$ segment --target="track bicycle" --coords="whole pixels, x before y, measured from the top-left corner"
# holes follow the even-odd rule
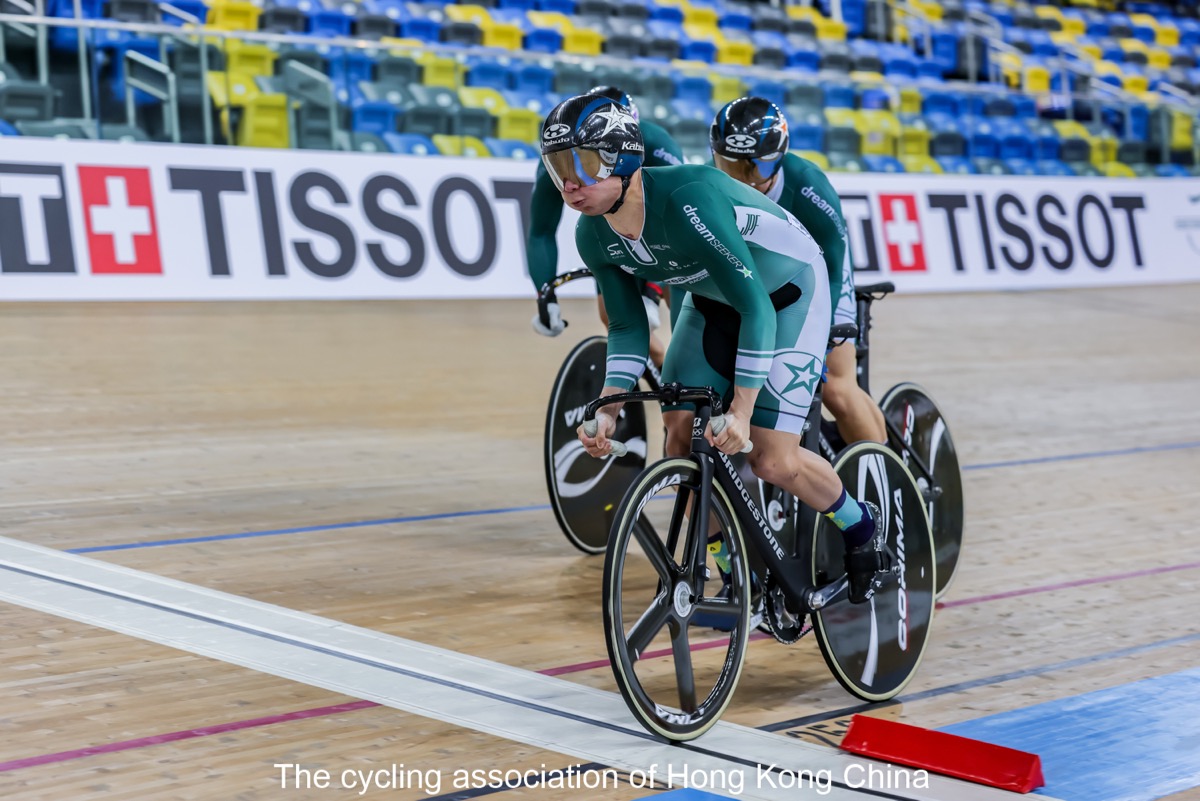
[[[596,409],[611,403],[694,403],[696,408],[690,453],[687,457],[663,459],[646,468],[629,487],[619,505],[608,540],[603,578],[603,615],[606,645],[618,687],[637,720],[651,732],[676,742],[696,738],[714,725],[730,703],[745,660],[751,624],[751,560],[760,562],[766,628],[785,645],[799,640],[809,617],[824,659],[839,683],[854,696],[873,702],[897,696],[918,669],[927,642],[935,602],[936,562],[924,501],[915,479],[894,450],[872,442],[857,443],[839,453],[833,467],[855,497],[876,503],[881,508],[894,561],[893,574],[866,604],[848,603],[842,534],[829,520],[801,504],[792,542],[779,538],[729,457],[708,444],[703,435],[711,419],[716,432],[723,428],[722,399],[713,389],[668,384],[656,391],[624,393],[595,399],[584,410],[585,425],[594,430]],[[727,590],[706,550],[710,519],[720,530],[728,548],[729,570]],[[820,392],[812,404],[804,446],[817,452],[820,435]],[[842,338],[854,333],[854,326],[837,326],[833,333]],[[720,630],[696,620],[724,619]]]

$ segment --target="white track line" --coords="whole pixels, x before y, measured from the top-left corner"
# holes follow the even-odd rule
[[[836,785],[826,797],[835,801],[873,797],[930,801],[1000,801],[1016,794],[931,775],[929,789],[889,789],[878,785],[869,792],[838,787],[848,766],[872,764],[823,747],[729,723],[721,723],[691,746],[681,748],[651,738],[634,722],[619,695],[408,640],[99,561],[0,537],[0,600],[96,626],[518,742],[623,770],[696,771],[722,775],[741,769],[746,786],[739,799],[794,799],[798,790],[756,785],[759,764],[797,772],[829,770]],[[867,775],[851,771],[850,778]]]

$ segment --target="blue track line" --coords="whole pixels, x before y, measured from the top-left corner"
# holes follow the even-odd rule
[[[81,554],[255,538],[427,521],[525,512],[551,510],[551,505],[541,504],[479,510],[472,510],[400,517],[269,530],[128,543],[67,549],[68,553]],[[1200,441],[1187,442],[1129,448],[970,465],[962,466],[963,471],[987,470],[1036,464],[1063,462],[1157,452],[1200,448]]]

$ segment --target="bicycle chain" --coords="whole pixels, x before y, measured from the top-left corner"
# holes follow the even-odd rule
[[[768,574],[765,587],[763,624],[772,637],[782,644],[789,645],[796,642],[812,630],[812,626],[805,626],[804,615],[798,617],[786,609],[783,591]]]

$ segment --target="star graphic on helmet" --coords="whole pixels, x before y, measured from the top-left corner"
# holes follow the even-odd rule
[[[754,276],[752,272],[749,268],[742,266],[744,267],[738,268],[738,272],[740,272],[745,278],[750,279]]]
[[[614,105],[605,111],[596,112],[596,116],[605,120],[605,127],[600,136],[603,136],[619,128],[623,132],[630,132],[629,125],[635,123],[634,118],[628,113]]]

